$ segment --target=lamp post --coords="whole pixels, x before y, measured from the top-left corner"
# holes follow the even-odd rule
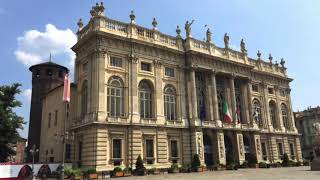
[[[34,174],[34,158],[35,154],[40,150],[38,149],[36,149],[36,145],[34,144],[30,150],[31,156],[32,154],[32,179],[35,179]]]
[[[56,132],[55,137],[58,144],[58,141],[61,141],[62,143],[63,148],[61,149],[63,150],[62,153],[62,157],[61,170],[60,179],[64,180],[64,175],[65,159],[65,145],[67,140],[72,141],[73,141],[74,137],[74,132],[70,133],[72,134],[70,136],[68,131],[66,131],[60,135],[57,133]]]

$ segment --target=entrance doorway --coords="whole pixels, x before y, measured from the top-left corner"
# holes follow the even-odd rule
[[[204,146],[204,150],[205,164],[208,166],[212,166],[213,164],[213,151],[211,139],[208,135],[203,135]]]
[[[226,163],[227,165],[232,163],[235,162],[234,151],[233,143],[231,138],[227,135],[224,135],[225,150],[226,158]]]
[[[250,140],[248,136],[244,136],[243,138],[244,146],[245,156],[245,160],[248,161],[248,157],[249,159],[251,152],[252,154]]]

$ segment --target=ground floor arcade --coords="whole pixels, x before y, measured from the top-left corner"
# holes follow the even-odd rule
[[[217,163],[222,164],[227,164],[231,162],[241,163],[247,159],[250,154],[256,155],[258,161],[275,162],[280,162],[284,153],[288,154],[290,159],[294,161],[302,161],[299,137],[296,135],[263,133],[256,131],[245,131],[229,129],[178,128],[138,126],[131,127],[129,126],[110,125],[106,126],[98,124],[80,128],[75,130],[75,139],[71,146],[70,155],[66,154],[74,164],[76,166],[83,168],[96,167],[98,171],[110,170],[117,166],[122,166],[133,167],[137,157],[140,155],[144,161],[147,168],[160,167],[168,167],[173,163],[183,164],[190,163],[193,155],[198,154],[203,165],[211,166]]]

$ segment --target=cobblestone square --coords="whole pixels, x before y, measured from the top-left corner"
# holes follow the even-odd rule
[[[302,167],[279,168],[261,169],[262,168],[256,169],[240,169],[237,171],[209,171],[201,173],[188,173],[170,174],[158,175],[138,176],[140,177],[134,176],[126,178],[124,179],[128,180],[132,179],[139,180],[149,179],[156,180],[172,179],[177,180],[194,180],[198,179],[205,180],[260,180],[272,180],[270,179],[277,180],[316,180],[320,178],[320,171],[310,171],[310,166],[304,166]]]

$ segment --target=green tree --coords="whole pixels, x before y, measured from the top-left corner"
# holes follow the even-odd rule
[[[14,108],[19,107],[21,106],[21,102],[17,101],[15,96],[21,92],[19,88],[21,85],[17,83],[16,83],[12,85],[6,85],[0,86],[0,162],[4,162],[8,161],[8,157],[15,154],[16,153],[9,145],[9,143],[16,143],[18,139],[19,141],[20,136],[17,130],[19,129],[23,129],[23,125],[24,123],[23,118],[19,116],[14,112]]]

